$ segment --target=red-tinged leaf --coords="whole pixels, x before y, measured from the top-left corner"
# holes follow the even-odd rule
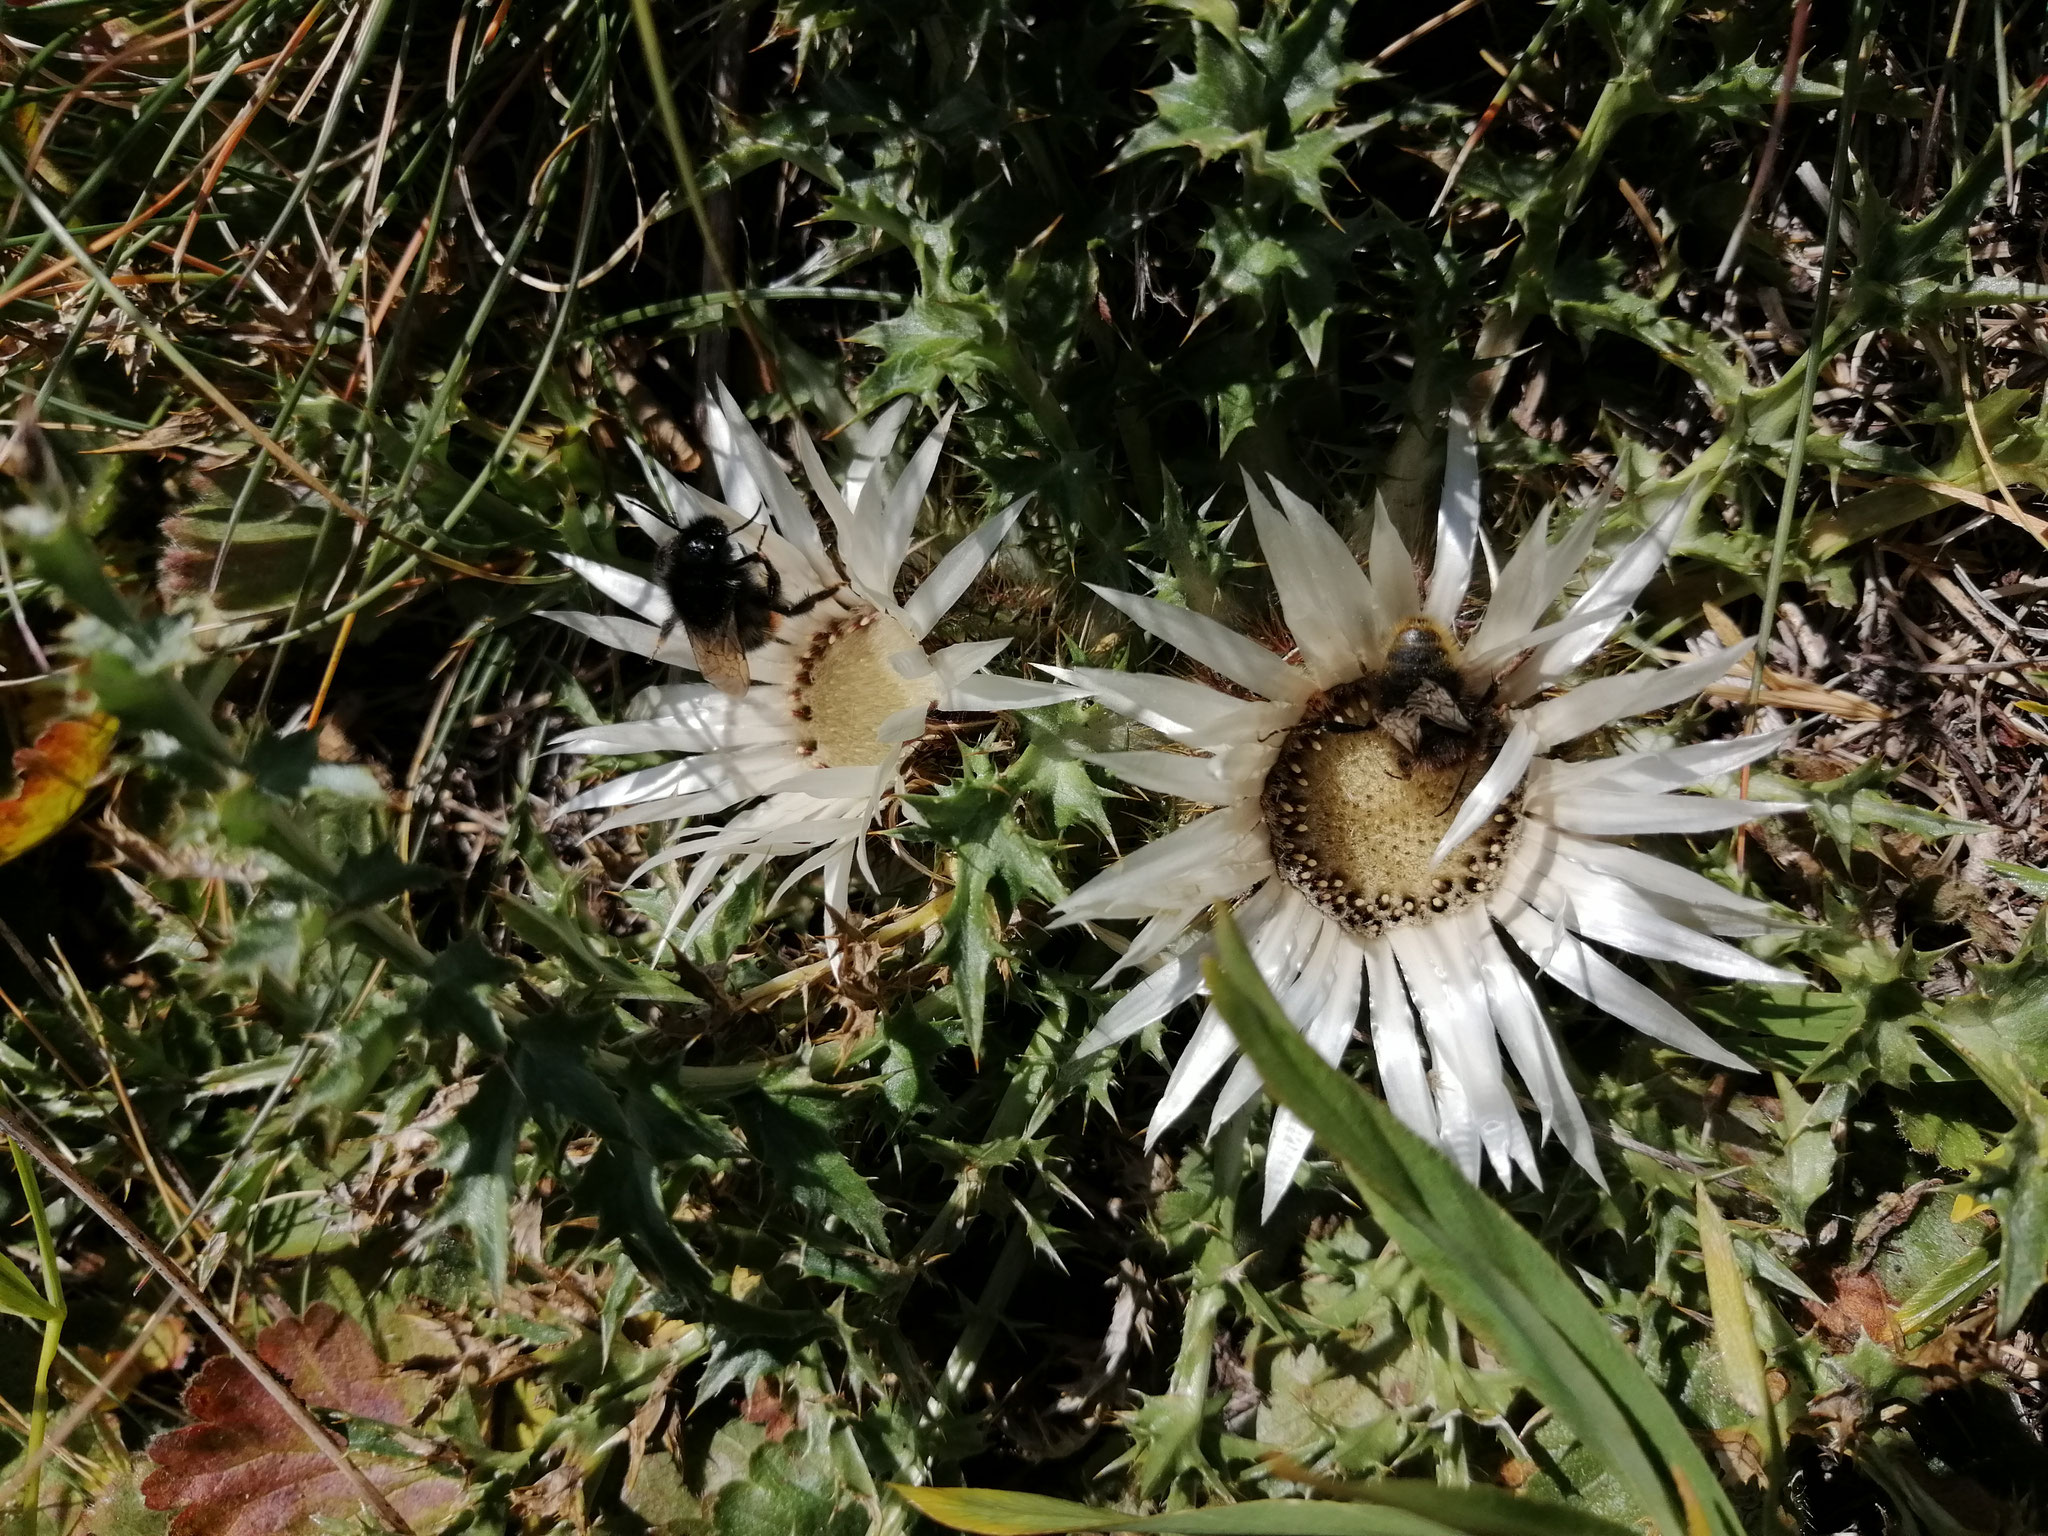
[[[290,1383],[301,1400],[311,1407],[401,1426],[410,1424],[423,1408],[429,1392],[426,1380],[416,1373],[391,1370],[380,1360],[363,1330],[345,1315],[324,1302],[313,1304],[301,1318],[286,1318],[265,1329],[259,1337],[259,1356]]]
[[[312,1536],[328,1524],[365,1514],[360,1496],[346,1476],[294,1426],[267,1391],[237,1361],[223,1355],[208,1361],[186,1389],[183,1404],[195,1423],[157,1437],[147,1452],[156,1466],[141,1488],[148,1509],[174,1512],[169,1536]],[[322,1303],[299,1319],[287,1319],[262,1331],[258,1351],[310,1406],[390,1424],[405,1424],[424,1400],[424,1381],[413,1373],[394,1371],[379,1360],[360,1327]],[[465,1483],[441,1464],[421,1458],[352,1453],[352,1458],[417,1532],[432,1532],[461,1507]]]

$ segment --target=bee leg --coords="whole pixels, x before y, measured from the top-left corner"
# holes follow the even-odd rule
[[[785,617],[800,616],[843,589],[845,583],[838,583],[822,589],[792,604],[784,604],[779,601],[779,581],[776,591],[770,594],[770,607],[778,614]]]
[[[1466,791],[1466,781],[1474,764],[1469,759],[1464,766],[1449,796],[1436,814],[1440,818],[1447,816],[1455,804],[1462,798]]]

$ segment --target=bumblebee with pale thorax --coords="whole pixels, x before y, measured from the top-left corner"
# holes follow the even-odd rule
[[[758,551],[744,551],[726,524],[715,515],[705,514],[686,525],[657,552],[653,575],[671,603],[672,615],[660,630],[664,638],[679,623],[690,642],[699,672],[729,697],[743,697],[752,683],[746,655],[769,640],[776,617],[793,617],[807,612],[838,589],[827,587],[795,603],[784,603],[777,569]]]
[[[1491,747],[1490,733],[1483,728],[1487,699],[1473,694],[1455,662],[1456,645],[1439,624],[1419,616],[1402,622],[1393,637],[1378,681],[1377,722],[1411,762],[1435,769],[1449,767]]]
[[[1457,767],[1491,751],[1498,733],[1488,729],[1490,692],[1476,692],[1459,670],[1456,643],[1435,620],[1415,616],[1402,622],[1389,643],[1382,667],[1351,684],[1331,691],[1313,723],[1334,734],[1381,731],[1394,746],[1403,776],[1419,767],[1433,771]]]

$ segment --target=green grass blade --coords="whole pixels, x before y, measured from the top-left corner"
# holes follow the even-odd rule
[[[1294,1110],[1342,1160],[1374,1214],[1442,1299],[1614,1472],[1642,1512],[1669,1536],[1688,1530],[1684,1489],[1700,1501],[1706,1531],[1734,1536],[1741,1524],[1684,1423],[1567,1273],[1506,1212],[1468,1183],[1445,1156],[1401,1125],[1381,1102],[1316,1057],[1278,1008],[1226,913],[1218,913],[1216,954],[1207,964],[1213,997],[1276,1099]]]
[[[930,1520],[981,1536],[1040,1536],[1044,1533],[1089,1532],[1161,1533],[1165,1536],[1468,1536],[1454,1528],[1401,1509],[1340,1502],[1277,1500],[1205,1508],[1145,1517],[1028,1493],[976,1488],[918,1488],[897,1484],[894,1491]]]

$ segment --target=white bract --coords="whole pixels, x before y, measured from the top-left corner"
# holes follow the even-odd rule
[[[1082,696],[1077,688],[986,673],[1008,640],[925,648],[925,639],[979,575],[1022,513],[1021,499],[979,525],[942,558],[910,595],[899,602],[896,587],[951,418],[939,422],[893,479],[887,467],[912,403],[904,399],[849,434],[852,451],[843,479],[836,484],[807,435],[795,435],[807,480],[836,532],[836,560],[806,503],[721,386],[718,411],[708,413],[709,446],[725,503],[704,496],[643,454],[639,456],[659,508],[620,498],[625,511],[659,546],[700,516],[715,515],[774,566],[786,603],[829,593],[801,615],[778,619],[769,641],[748,656],[753,686],[736,699],[701,681],[645,689],[621,723],[571,731],[553,742],[554,750],[583,755],[676,751],[674,761],[620,775],[565,801],[560,812],[610,811],[591,831],[704,817],[745,807],[724,822],[688,828],[643,862],[633,878],[671,862],[693,859],[675,909],[678,918],[710,893],[685,936],[702,929],[737,886],[778,855],[802,855],[777,892],[820,870],[829,926],[847,911],[853,867],[912,746],[927,733],[929,711],[987,711],[1038,707]],[[613,648],[696,670],[688,637],[671,622],[671,601],[656,581],[597,560],[563,555],[563,562],[636,619],[569,610],[545,615]]]
[[[1723,941],[1787,927],[1764,906],[1626,843],[1630,834],[1711,832],[1798,807],[1680,791],[1716,780],[1779,749],[1787,732],[1564,761],[1548,753],[1629,716],[1682,702],[1725,673],[1749,647],[1563,686],[1620,626],[1709,482],[1691,473],[1649,489],[1646,527],[1553,615],[1590,553],[1602,516],[1590,507],[1553,543],[1546,511],[1492,582],[1492,601],[1475,622],[1462,616],[1479,539],[1479,470],[1466,423],[1454,416],[1432,568],[1426,589],[1384,510],[1374,522],[1367,571],[1319,513],[1281,486],[1277,504],[1248,485],[1251,514],[1296,651],[1289,661],[1214,619],[1142,596],[1096,589],[1125,615],[1240,690],[1232,693],[1184,678],[1091,669],[1046,669],[1168,740],[1160,749],[1100,754],[1091,759],[1130,784],[1212,808],[1113,865],[1062,904],[1062,921],[1144,920],[1120,966],[1155,965],[1080,1044],[1084,1055],[1124,1042],[1204,990],[1197,922],[1215,902],[1229,902],[1255,962],[1286,1013],[1325,1061],[1337,1062],[1363,1014],[1389,1105],[1477,1180],[1485,1159],[1506,1182],[1517,1168],[1538,1179],[1535,1147],[1510,1095],[1502,1048],[1550,1132],[1598,1179],[1592,1134],[1537,996],[1509,944],[1542,974],[1656,1040],[1725,1066],[1743,1066],[1672,1005],[1613,964],[1603,946],[1758,983],[1802,980]],[[1152,1140],[1182,1116],[1238,1053],[1226,1023],[1210,1005],[1180,1055],[1149,1127]],[[1264,1187],[1268,1213],[1289,1186],[1312,1138],[1299,1118],[1281,1109],[1271,1130]],[[1211,1133],[1259,1091],[1253,1064],[1240,1059],[1213,1102]]]

